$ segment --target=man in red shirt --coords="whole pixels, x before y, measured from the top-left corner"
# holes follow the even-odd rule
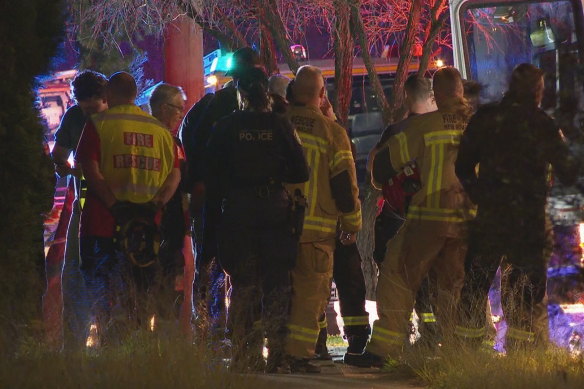
[[[107,88],[108,111],[92,116],[85,127],[77,149],[76,160],[80,165],[88,185],[87,199],[81,215],[80,241],[81,269],[90,295],[94,325],[90,333],[103,333],[114,301],[114,274],[127,267],[134,285],[141,291],[147,292],[157,268],[156,264],[149,266],[142,264],[131,266],[115,241],[116,227],[120,225],[126,210],[133,204],[143,205],[152,204],[152,208],[161,208],[173,195],[180,179],[180,173],[173,140],[168,130],[156,119],[133,104],[137,93],[136,82],[129,73],[119,72],[109,78]]]

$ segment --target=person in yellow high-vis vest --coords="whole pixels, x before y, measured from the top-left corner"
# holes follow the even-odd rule
[[[99,114],[93,115],[84,128],[75,157],[80,165],[88,185],[87,198],[81,216],[80,238],[81,268],[92,303],[91,308],[95,326],[90,333],[103,333],[109,316],[113,292],[114,275],[119,269],[127,267],[127,262],[114,243],[114,235],[117,222],[119,205],[123,202],[138,204],[151,203],[158,208],[166,204],[176,190],[180,177],[174,143],[171,134],[157,119],[146,113],[134,104],[137,91],[135,80],[129,73],[119,72],[109,78],[106,92],[109,109]],[[129,271],[139,286],[147,289],[152,280],[155,267],[151,266],[137,274],[134,267]]]
[[[379,319],[375,321],[370,341],[364,353],[353,358],[349,363],[359,366],[382,366],[388,356],[398,356],[408,337],[408,321],[413,308],[415,295],[425,277],[433,269],[437,282],[437,298],[436,307],[440,325],[448,323],[453,305],[460,293],[464,277],[464,259],[466,251],[464,223],[472,217],[474,210],[454,172],[454,165],[461,137],[471,110],[463,97],[463,86],[461,76],[455,68],[447,67],[436,72],[433,79],[433,88],[438,110],[408,119],[406,130],[390,138],[387,145],[375,155],[372,174],[374,182],[383,183],[403,168],[406,163],[415,160],[419,165],[422,187],[412,198],[404,226],[388,244],[385,261],[381,264],[376,294],[377,307]]]
[[[294,101],[287,114],[300,137],[310,170],[310,180],[304,184],[288,185],[288,190],[293,194],[298,188],[307,197],[307,207],[296,265],[292,272],[293,293],[286,352],[290,358],[290,367],[293,372],[319,372],[318,366],[312,365],[308,360],[313,357],[319,330],[318,319],[327,304],[333,269],[333,255],[337,233],[337,223],[340,223],[340,239],[342,244],[349,245],[355,242],[356,234],[360,229],[362,221],[354,161],[348,137],[345,130],[331,119],[323,115],[320,109],[321,102],[324,97],[324,81],[318,68],[311,66],[304,66],[299,69],[292,89]]]

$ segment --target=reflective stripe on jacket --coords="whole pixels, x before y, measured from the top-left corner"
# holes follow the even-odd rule
[[[100,169],[108,185],[112,190],[116,198],[121,201],[130,201],[136,203],[142,203],[150,201],[162,186],[173,167],[174,161],[174,141],[169,131],[156,119],[143,111],[135,105],[121,105],[112,108],[102,113],[94,115],[91,119],[94,124],[100,139],[101,151]]]
[[[456,159],[461,137],[467,122],[457,115],[447,112],[436,111],[407,119],[407,126],[404,131],[391,138],[388,143],[390,157],[393,169],[398,171],[410,161],[415,160],[419,166],[422,184],[422,189],[413,196],[406,218],[410,220],[428,221],[450,223],[462,223],[474,217],[476,210],[468,198],[455,174],[454,165]]]
[[[362,222],[361,209],[356,178],[355,165],[349,139],[344,128],[322,114],[318,108],[302,106],[291,106],[288,115],[300,138],[310,170],[310,179],[306,183],[297,185],[287,185],[288,190],[293,193],[298,187],[306,197],[308,202],[301,242],[310,242],[331,239],[335,238],[338,222],[342,231],[351,232],[358,232],[361,228]],[[346,184],[339,190],[343,193],[334,193],[330,181],[342,174],[347,177]],[[352,206],[348,212],[340,212],[335,199],[343,196],[351,199]]]

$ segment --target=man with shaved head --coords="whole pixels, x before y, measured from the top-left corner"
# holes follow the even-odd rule
[[[92,302],[93,325],[90,334],[93,344],[97,344],[105,333],[113,300],[112,282],[115,269],[128,267],[129,262],[136,262],[126,273],[138,293],[138,311],[142,311],[145,294],[152,287],[158,264],[150,251],[134,250],[138,246],[156,252],[155,239],[133,246],[130,237],[118,235],[129,226],[128,221],[139,218],[150,220],[156,210],[165,205],[174,193],[180,179],[177,156],[171,134],[157,119],[146,113],[134,104],[137,92],[135,80],[129,73],[117,72],[109,78],[106,90],[109,109],[91,117],[84,128],[75,157],[80,165],[88,185],[87,198],[81,216],[80,238],[81,268]],[[150,226],[142,224],[145,232]],[[119,242],[114,243],[114,235]],[[144,321],[144,317],[136,319]]]
[[[447,67],[436,72],[433,79],[433,89],[438,110],[407,119],[407,130],[391,137],[376,155],[373,162],[372,177],[375,183],[385,183],[411,161],[416,161],[419,168],[422,187],[411,199],[404,225],[395,237],[388,243],[385,261],[381,264],[376,294],[378,317],[374,324],[371,339],[363,355],[353,358],[351,364],[364,367],[382,367],[387,357],[398,357],[409,336],[408,321],[414,305],[414,298],[423,280],[432,269],[436,277],[437,289],[436,313],[438,324],[442,325],[450,319],[452,307],[458,298],[464,278],[464,260],[466,249],[464,226],[474,213],[474,209],[453,171],[461,136],[470,113],[470,108],[463,96],[463,87],[461,75],[455,68]]]
[[[288,115],[301,140],[310,169],[310,179],[306,184],[288,185],[288,189],[292,194],[299,190],[307,199],[307,207],[296,265],[292,272],[293,295],[286,350],[290,358],[290,367],[292,372],[320,372],[319,368],[308,361],[314,356],[315,346],[319,332],[318,320],[328,301],[333,270],[333,255],[337,233],[337,227],[340,223],[340,240],[343,245],[349,245],[354,243],[362,222],[354,162],[349,139],[344,129],[322,113],[320,107],[325,94],[324,80],[319,69],[312,66],[302,66],[298,71],[292,88],[294,104],[289,108]]]

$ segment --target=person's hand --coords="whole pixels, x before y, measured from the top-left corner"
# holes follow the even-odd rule
[[[328,98],[329,97],[324,96],[321,101],[321,103],[320,108],[322,113],[327,117],[333,120],[336,120],[336,116],[333,110],[333,108]]]
[[[348,246],[353,244],[356,242],[356,238],[357,234],[353,232],[347,232],[341,231],[340,236],[340,241],[342,245]]]

